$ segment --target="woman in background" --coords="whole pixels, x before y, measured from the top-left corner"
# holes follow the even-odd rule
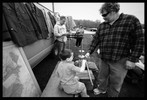
[[[83,37],[84,31],[82,24],[81,26],[80,24],[78,29],[77,27],[76,33],[77,37],[76,46],[79,47],[80,47]]]

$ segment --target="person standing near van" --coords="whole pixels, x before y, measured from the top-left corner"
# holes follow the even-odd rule
[[[65,24],[66,20],[66,17],[64,16],[60,16],[60,20],[55,24],[54,29],[54,33],[56,40],[56,46],[55,44],[56,48],[55,46],[56,49],[54,50],[57,50],[57,56],[58,54],[58,57],[61,52],[62,51],[65,49],[65,44],[67,40],[67,38],[66,34],[68,34],[66,28]]]

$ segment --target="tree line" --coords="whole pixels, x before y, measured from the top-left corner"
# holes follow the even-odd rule
[[[101,22],[100,20],[93,21],[89,20],[74,20],[77,26],[82,25],[87,28],[97,28]]]
[[[101,22],[100,20],[93,21],[89,20],[74,20],[77,26],[80,25],[82,25],[87,28],[97,28]],[[144,30],[145,27],[144,24],[141,24]]]

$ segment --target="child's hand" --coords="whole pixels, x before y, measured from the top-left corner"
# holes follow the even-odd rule
[[[80,60],[76,60],[74,63],[74,65],[79,67],[81,65],[81,61]]]
[[[75,61],[74,64],[75,66],[79,66],[79,62],[77,61]]]

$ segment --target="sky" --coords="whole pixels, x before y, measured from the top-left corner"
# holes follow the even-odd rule
[[[54,11],[59,13],[60,15],[67,16],[72,16],[73,20],[74,19],[80,20],[78,19],[85,20],[90,20],[94,21],[99,20],[102,22],[104,21],[100,13],[99,14],[99,10],[101,6],[104,3],[100,2],[90,3],[91,2],[85,3],[87,2],[83,3],[75,3],[77,2],[71,3],[63,3],[59,2],[61,3],[54,3]],[[129,2],[126,2],[128,3],[122,2],[124,3],[119,3],[120,5],[120,10],[119,12],[121,13],[134,15],[139,19],[142,24],[144,24],[144,17],[145,15],[144,16],[145,9],[144,11],[145,6],[143,5],[146,3],[142,2],[136,2],[138,3],[132,2],[133,3]],[[40,4],[41,4],[51,10],[52,10],[52,3],[50,2],[44,2],[46,3],[41,2]]]

